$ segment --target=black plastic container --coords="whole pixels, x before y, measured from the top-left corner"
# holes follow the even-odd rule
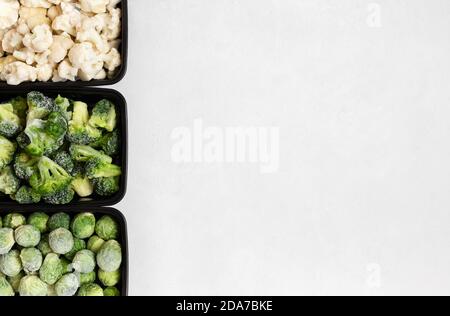
[[[97,102],[103,99],[107,99],[115,104],[118,112],[118,127],[121,131],[121,150],[119,159],[113,162],[122,167],[122,174],[120,182],[120,190],[114,195],[110,197],[102,197],[95,194],[88,198],[82,199],[76,198],[68,205],[88,207],[95,206],[111,206],[119,203],[124,197],[127,189],[128,163],[127,138],[128,140],[127,113],[127,106],[125,98],[117,91],[109,89],[99,88],[86,88],[82,89],[76,88],[55,88],[57,87],[38,88],[8,87],[8,89],[0,89],[0,103],[5,102],[14,97],[19,96],[26,96],[27,93],[35,90],[43,93],[47,96],[55,98],[59,95],[78,101],[86,102],[89,106],[93,106]],[[14,201],[8,196],[0,197],[0,207],[6,208],[19,205],[18,203]],[[27,205],[20,205],[21,209],[36,209],[58,207],[41,202],[42,203]]]
[[[117,7],[122,9],[122,17],[121,21],[122,25],[121,36],[121,44],[119,48],[121,55],[122,59],[122,63],[119,69],[113,78],[109,79],[99,80],[84,81],[78,80],[74,82],[70,81],[64,82],[38,82],[40,81],[32,82],[25,82],[17,86],[25,89],[31,87],[35,89],[50,87],[58,87],[62,88],[67,87],[78,87],[99,86],[112,85],[117,83],[123,79],[125,75],[127,70],[128,52],[128,0],[122,0]],[[0,81],[0,90],[15,86],[8,85],[5,81]]]
[[[126,219],[122,213],[116,209],[105,207],[91,207],[87,209],[73,206],[70,207],[48,208],[43,207],[35,210],[35,211],[44,212],[50,216],[53,214],[60,212],[64,212],[68,214],[73,218],[77,214],[85,212],[90,212],[94,214],[98,220],[102,215],[108,215],[116,220],[120,228],[118,243],[120,242],[122,249],[121,282],[116,286],[121,292],[121,296],[128,296],[128,284],[129,262],[128,244],[127,225]],[[20,213],[27,217],[29,215],[34,211],[26,210],[18,206],[9,208],[0,207],[0,216],[3,217],[10,213]]]

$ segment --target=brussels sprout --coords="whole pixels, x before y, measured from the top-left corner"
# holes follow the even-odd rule
[[[93,272],[87,273],[81,273],[80,276],[80,285],[88,284],[91,283],[95,282],[97,276],[94,270]]]
[[[19,292],[19,288],[21,280],[25,275],[25,274],[22,270],[20,273],[13,277],[7,277],[8,282],[10,283],[13,288],[14,292],[18,293]]]
[[[42,281],[43,281],[49,285],[53,285],[62,277],[63,273],[63,265],[57,254],[49,253],[45,258],[41,268],[39,272],[39,275]]]
[[[50,233],[49,236],[49,242],[50,246],[53,251],[54,252],[58,254],[63,254],[63,255],[69,252],[73,248],[74,244],[74,240],[72,235],[71,232],[64,228],[58,228]]]
[[[107,272],[100,269],[98,272],[98,277],[100,281],[104,286],[109,287],[117,285],[119,283],[121,276],[121,272],[122,271],[118,270],[111,272]]]
[[[7,228],[15,229],[18,228],[18,227],[26,224],[26,218],[21,214],[15,213],[11,213],[7,215],[6,215],[3,220],[3,226]]]
[[[0,297],[11,297],[15,295],[14,289],[13,288],[9,282],[8,282],[4,276],[0,276]]]
[[[41,253],[38,249],[34,248],[25,248],[21,250],[20,256],[21,262],[22,260],[23,270],[27,273],[32,273],[37,271],[41,268],[43,260],[42,254]]]
[[[84,239],[88,238],[92,236],[95,230],[95,226],[96,222],[95,217],[92,213],[84,213],[76,215],[72,222],[71,226],[74,236],[80,239]]]
[[[55,290],[58,296],[74,296],[76,293],[79,287],[79,280],[77,276],[75,274],[71,273],[72,274],[67,274],[61,277],[61,279],[57,282],[55,286]]]
[[[70,261],[72,261],[77,253],[81,250],[86,249],[86,242],[83,240],[76,238],[74,238],[74,245],[70,252],[64,255]]]
[[[9,228],[0,228],[0,255],[6,254],[11,250],[15,243],[14,237],[14,233],[13,229]]]
[[[46,234],[42,236],[41,235],[41,239],[37,247],[39,249],[43,256],[45,256],[48,254],[52,252],[52,250],[49,244],[49,236],[50,235]]]
[[[97,296],[104,296],[102,288],[98,285],[94,283],[88,283],[90,284],[85,284],[81,286],[78,292],[78,296],[92,296],[90,297]]]
[[[70,226],[70,217],[68,214],[64,213],[57,213],[53,215],[49,219],[48,223],[48,227],[50,231],[56,230],[56,229],[60,228],[64,228],[68,230],[69,230]]]
[[[100,250],[97,255],[97,263],[100,268],[101,269],[107,272],[111,272],[115,271],[119,269],[122,261],[122,253],[120,244],[114,240],[110,240],[105,243]]]
[[[71,273],[73,272],[73,268],[71,262],[65,258],[63,257],[61,258],[60,258],[63,269],[63,274]]]
[[[95,254],[92,251],[88,250],[81,250],[74,257],[72,265],[75,271],[81,273],[89,273],[93,271],[94,271],[96,264],[95,258]]]
[[[20,254],[18,250],[13,250],[8,253],[0,256],[0,271],[5,275],[11,277],[17,276],[21,271],[22,269],[22,264],[20,258]]]
[[[107,241],[113,239],[117,239],[118,237],[119,228],[115,220],[109,216],[105,214],[97,223],[95,229],[96,234],[101,238]]]
[[[40,241],[40,237],[41,237],[39,230],[33,226],[29,225],[25,225],[18,227],[15,231],[15,239],[18,245],[28,248],[29,247],[34,247],[38,245]]]
[[[45,233],[47,230],[47,225],[49,218],[49,216],[44,213],[38,212],[31,214],[28,218],[27,224],[34,226],[36,228],[41,232],[39,233]]]
[[[19,292],[20,296],[47,296],[47,293],[48,289],[47,284],[40,280],[38,276],[32,275],[28,275],[30,276],[25,276],[21,281],[19,287]]]
[[[92,236],[88,241],[87,245],[87,249],[88,249],[97,254],[105,242],[106,241],[97,236]]]
[[[109,287],[105,288],[103,292],[104,292],[104,296],[120,296],[120,291],[115,287]]]

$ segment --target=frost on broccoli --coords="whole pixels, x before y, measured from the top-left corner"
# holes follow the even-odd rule
[[[86,165],[86,175],[87,175],[89,179],[102,178],[107,178],[120,176],[122,172],[121,167],[101,160],[102,159],[91,159]]]
[[[6,138],[0,135],[0,169],[2,169],[13,161],[15,152],[17,147],[15,143],[12,142]]]
[[[114,156],[118,154],[120,150],[120,134],[118,130],[115,130],[115,131],[111,133],[107,133],[100,138],[97,142],[90,144],[93,148],[101,149],[105,154],[110,156]]]
[[[28,110],[27,121],[29,122],[33,121],[37,119],[43,119],[47,117],[51,113],[55,110],[55,105],[54,100],[50,98],[39,92],[34,91],[27,94],[27,98]]]
[[[27,99],[23,97],[19,96],[12,99],[8,102],[12,105],[14,113],[20,118],[22,125],[25,125],[27,116],[28,108]]]
[[[95,105],[89,122],[91,126],[104,129],[111,133],[115,129],[117,121],[117,115],[115,107],[113,103],[106,99],[100,101]]]
[[[36,165],[39,160],[39,158],[33,157],[24,152],[23,152],[16,155],[14,166],[15,174],[16,172],[17,177],[23,180],[28,180],[32,176],[36,169]]]
[[[89,113],[87,104],[82,102],[74,102],[73,107],[73,111],[72,118],[69,122],[69,128],[68,132],[67,137],[70,142],[75,144],[86,145],[96,141],[102,136],[102,132],[89,124]]]
[[[93,159],[98,159],[105,162],[110,163],[112,162],[112,158],[100,151],[96,150],[89,146],[83,145],[72,145],[69,150],[72,158],[74,161],[81,162],[86,162]]]
[[[20,204],[32,204],[39,203],[41,199],[41,196],[35,190],[30,187],[26,186],[23,186],[11,197]]]
[[[33,189],[45,199],[50,198],[53,200],[58,199],[69,199],[66,196],[71,194],[67,190],[71,183],[72,178],[66,170],[53,161],[46,157],[42,157],[39,161],[37,165],[37,170],[30,179],[30,184]]]
[[[58,96],[55,100],[55,106],[56,106],[55,110],[63,115],[66,120],[69,121],[71,120],[72,116],[72,112],[70,111],[69,110],[71,106],[71,104],[70,100],[59,95]]]
[[[120,188],[120,178],[121,177],[117,176],[116,177],[112,177],[104,178],[106,177],[99,178],[95,178],[92,180],[94,185],[94,189],[97,194],[101,196],[105,196],[106,197],[111,196],[118,192]]]
[[[2,135],[9,138],[13,137],[19,133],[22,129],[21,121],[18,115],[15,115],[13,105],[10,103],[6,103],[4,104],[0,104],[0,135]]]
[[[7,166],[0,170],[0,192],[9,195],[16,193],[20,186],[20,181],[16,176],[14,173],[13,169],[9,166]]]
[[[67,129],[67,122],[61,114],[57,112],[53,112],[48,117],[47,121],[36,119],[30,122],[23,133],[21,133],[17,139],[19,146],[32,156],[37,156],[50,155],[59,149],[63,144]]]
[[[69,153],[65,151],[60,151],[55,155],[54,160],[55,162],[65,169],[68,173],[72,174],[73,171],[75,166],[73,161]]]

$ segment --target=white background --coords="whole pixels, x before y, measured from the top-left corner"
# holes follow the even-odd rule
[[[130,291],[132,295],[197,295],[408,294],[450,294],[450,2],[446,0],[381,0],[376,2],[381,10],[381,28],[371,23],[370,0],[130,0],[129,47],[129,68],[126,78],[115,87],[125,95],[129,104],[130,181],[127,197],[118,207],[128,218],[130,250]],[[275,126],[280,128],[280,169],[274,174],[261,174],[256,164],[177,164],[171,160],[172,131],[179,126],[191,127],[197,117],[209,126]]]

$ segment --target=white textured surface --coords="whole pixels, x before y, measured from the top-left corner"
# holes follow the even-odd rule
[[[446,0],[386,0],[377,2],[381,9],[381,28],[371,28],[367,22],[369,0],[130,0],[130,53],[128,75],[116,88],[126,96],[129,104],[130,183],[127,197],[118,207],[128,218],[130,246],[130,290],[133,295],[154,295],[387,294],[450,294],[450,2]],[[206,124],[217,126],[280,126],[280,170],[273,174],[261,174],[256,166],[244,164],[176,164],[171,160],[172,130],[180,126],[192,126],[194,118],[202,118]]]

